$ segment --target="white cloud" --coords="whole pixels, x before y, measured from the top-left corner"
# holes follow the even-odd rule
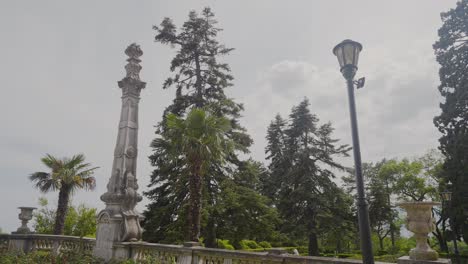
[[[393,156],[415,155],[437,146],[437,133],[432,124],[432,118],[438,111],[437,66],[430,50],[416,45],[408,45],[405,56],[393,56],[392,52],[384,47],[370,48],[361,57],[362,70],[356,76],[365,76],[367,80],[364,88],[355,91],[358,113],[358,118],[363,156],[365,160],[376,160],[388,155]],[[264,158],[262,150],[266,144],[265,135],[266,128],[276,113],[280,113],[283,117],[287,117],[293,105],[297,105],[304,97],[308,97],[311,103],[311,111],[319,116],[322,122],[331,121],[336,129],[334,136],[351,145],[347,93],[344,80],[337,68],[323,68],[306,61],[286,59],[273,64],[260,73],[257,82],[257,88],[246,100],[247,110],[246,117],[248,130],[253,134],[256,143],[254,155],[259,159]],[[352,164],[350,158],[345,163]]]

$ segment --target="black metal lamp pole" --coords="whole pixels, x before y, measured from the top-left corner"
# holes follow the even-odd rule
[[[457,228],[455,226],[454,221],[456,224],[455,218],[454,216],[453,220],[451,219],[449,219],[450,225],[453,233],[454,251],[454,252],[456,259],[457,264],[459,264],[461,263],[460,260],[458,246],[457,242],[458,236]]]
[[[460,262],[458,246],[457,242],[458,236],[457,228],[455,226],[456,221],[455,216],[453,218],[449,216],[449,224],[452,231],[452,234],[454,246],[454,252],[456,260],[456,263],[459,264]],[[441,193],[441,197],[443,201],[443,206],[444,208],[444,204],[448,204],[451,208],[452,203],[451,202],[452,193],[450,191],[446,191]],[[451,185],[449,181],[448,186],[450,189]]]
[[[358,216],[361,247],[363,258],[363,263],[369,264],[373,264],[374,262],[372,246],[370,225],[367,200],[366,202],[362,171],[360,145],[359,140],[354,91],[354,77],[356,73],[359,53],[362,49],[362,45],[354,41],[348,40],[344,40],[333,49],[333,53],[337,56],[341,67],[341,71],[347,83],[350,114],[354,157],[357,192],[358,196],[357,198]],[[363,83],[362,78],[358,84],[358,88],[362,87]]]

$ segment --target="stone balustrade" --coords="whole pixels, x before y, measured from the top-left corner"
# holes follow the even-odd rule
[[[321,264],[344,263],[363,263],[359,260],[355,260],[334,258],[322,257],[299,256],[288,254],[279,254],[276,252],[252,252],[207,248],[195,246],[196,247],[189,247],[141,242],[122,242],[114,244],[115,250],[114,258],[127,259],[131,259],[137,261],[152,259],[155,263],[166,264],[258,264]]]
[[[95,239],[89,238],[82,238],[71,236],[48,235],[38,234],[33,234],[0,234],[0,254],[6,251],[20,251],[26,253],[34,251],[49,251],[58,254],[64,251],[71,250],[75,251],[80,250],[92,252],[95,244]]]
[[[136,262],[144,260],[152,260],[156,263],[161,264],[304,264],[363,263],[359,260],[355,260],[323,257],[299,256],[283,253],[285,251],[257,252],[252,252],[207,248],[196,246],[171,245],[141,242],[122,242],[114,244],[114,259],[132,259]],[[46,235],[34,234],[0,234],[0,254],[9,251],[21,251],[26,253],[34,251],[48,251],[58,254],[65,251],[70,250],[76,251],[81,250],[92,252],[95,245],[95,239],[69,236]]]

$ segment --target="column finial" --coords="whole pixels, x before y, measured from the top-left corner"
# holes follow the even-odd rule
[[[139,73],[142,68],[139,64],[142,61],[138,58],[143,55],[143,53],[140,47],[140,46],[135,43],[133,43],[127,47],[125,51],[125,53],[129,58],[127,59],[128,63],[125,67],[126,71],[126,77],[129,78],[136,80],[140,80]]]

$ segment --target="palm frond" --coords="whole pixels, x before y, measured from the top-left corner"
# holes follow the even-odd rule
[[[63,161],[58,159],[53,156],[49,154],[45,154],[47,155],[41,159],[42,163],[48,167],[53,171],[55,171],[62,167],[63,165]]]
[[[82,163],[85,161],[85,157],[84,154],[78,154],[76,155],[75,155],[70,159],[66,161],[65,167],[72,169],[76,169],[78,165],[86,165]]]
[[[34,187],[38,189],[42,192],[46,193],[50,191],[54,191],[58,189],[58,185],[59,185],[56,180],[52,177],[52,174],[44,172],[38,172],[31,174],[29,177],[30,180],[35,183]]]

